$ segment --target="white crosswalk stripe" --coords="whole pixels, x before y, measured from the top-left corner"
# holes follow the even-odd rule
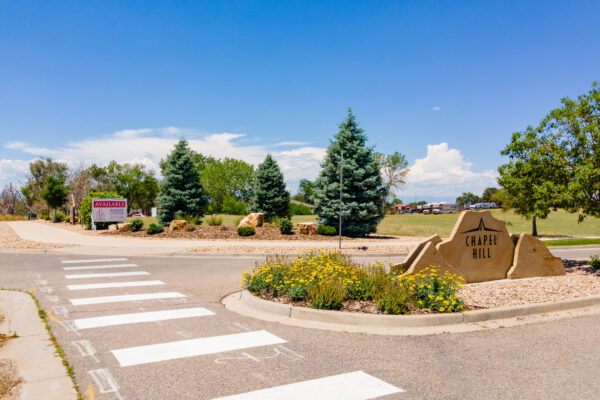
[[[332,400],[337,399],[342,400],[365,400],[403,392],[405,391],[361,371],[356,371],[349,373],[343,374],[316,379],[240,394],[224,397],[214,400],[278,400],[282,399],[291,400]]]
[[[99,283],[89,284],[67,285],[68,290],[74,291],[79,290],[104,289],[111,288],[136,287],[151,286],[164,285],[165,283],[161,281],[157,280],[149,280],[147,281],[139,281],[119,282]]]
[[[178,292],[158,292],[156,293],[150,293],[138,294],[124,295],[108,296],[85,298],[70,299],[71,305],[85,305],[132,301],[166,299],[181,298],[185,298],[186,296]]]
[[[227,335],[194,339],[150,345],[114,350],[111,351],[122,367],[149,363],[216,353],[249,348],[263,346],[285,343],[286,341],[264,330],[247,332]]]
[[[123,314],[77,319],[73,321],[75,325],[78,329],[86,329],[111,326],[138,323],[170,320],[214,315],[213,312],[205,308],[198,307],[198,308],[177,309],[149,312]]]
[[[107,269],[120,268],[137,267],[137,264],[109,264],[107,265],[103,265],[85,266],[67,267],[63,267],[63,270],[67,271],[78,270],[86,270]]]
[[[146,271],[132,271],[130,272],[124,272],[102,273],[93,273],[77,274],[73,274],[65,275],[65,279],[75,279],[98,278],[118,277],[131,276],[136,276],[151,275]]]
[[[126,258],[105,258],[103,259],[96,259],[76,260],[65,260],[61,262],[64,264],[70,264],[83,263],[104,262],[122,261],[126,261],[128,259]]]

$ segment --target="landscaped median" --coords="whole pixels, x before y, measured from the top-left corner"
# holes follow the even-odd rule
[[[227,308],[252,317],[299,326],[342,331],[387,334],[419,334],[466,331],[487,328],[491,321],[514,318],[518,324],[528,316],[528,322],[533,322],[538,315],[569,310],[593,308],[600,305],[600,275],[593,267],[584,263],[568,263],[565,276],[512,280],[502,280],[463,286],[458,278],[448,274],[440,276],[434,269],[411,276],[403,276],[400,271],[393,271],[380,264],[365,267],[354,264],[342,255],[330,252],[307,253],[295,259],[275,258],[244,273],[242,280],[243,291],[227,296],[223,301]]]

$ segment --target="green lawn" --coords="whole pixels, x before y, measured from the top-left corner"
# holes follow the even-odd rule
[[[579,238],[575,239],[571,239],[549,240],[544,242],[548,247],[569,246],[597,245],[600,244],[600,239],[595,238]]]
[[[384,235],[413,236],[430,236],[436,233],[443,237],[448,237],[458,218],[458,214],[431,215],[415,214],[386,216],[379,225],[377,233]],[[589,217],[581,223],[577,223],[577,215],[561,211],[551,213],[546,220],[538,220],[538,235],[543,236],[600,236],[600,219]],[[513,211],[492,210],[492,214],[499,219],[504,220],[510,233],[531,233],[531,222],[517,215]],[[302,222],[316,222],[316,215],[293,216],[292,220],[294,225]],[[223,218],[223,225],[234,226],[240,216],[219,214],[218,217]],[[150,217],[144,217],[145,228],[152,222],[157,223],[156,218]],[[204,217],[202,224],[206,224],[208,216]]]

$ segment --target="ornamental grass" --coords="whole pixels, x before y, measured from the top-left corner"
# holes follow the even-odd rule
[[[417,274],[406,276],[390,272],[392,269],[380,262],[367,266],[354,263],[349,257],[334,251],[311,251],[293,259],[281,256],[267,258],[266,262],[243,273],[241,287],[255,294],[271,297],[286,297],[295,302],[308,302],[312,307],[322,309],[341,309],[344,302],[354,300],[375,302],[380,311],[392,314],[404,314],[409,312],[411,308],[425,308],[438,312],[455,312],[464,310],[464,304],[457,294],[462,284],[461,278],[447,273],[440,277],[436,268],[425,270]]]

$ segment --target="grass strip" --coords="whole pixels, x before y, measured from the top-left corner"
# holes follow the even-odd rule
[[[549,247],[571,246],[594,245],[600,245],[600,238],[575,238],[573,239],[566,239],[548,240],[543,242]]]
[[[82,394],[81,394],[79,386],[75,380],[74,375],[74,370],[72,366],[66,358],[64,350],[58,342],[51,329],[46,317],[46,313],[41,307],[39,301],[36,296],[32,293],[28,291],[19,289],[11,289],[3,288],[0,290],[15,291],[22,292],[28,294],[33,300],[38,310],[38,314],[44,325],[49,334],[51,342],[53,343],[56,349],[57,353],[60,357],[64,366],[65,366],[67,373],[71,379],[73,384],[73,387],[76,391],[78,400],[85,400]]]

